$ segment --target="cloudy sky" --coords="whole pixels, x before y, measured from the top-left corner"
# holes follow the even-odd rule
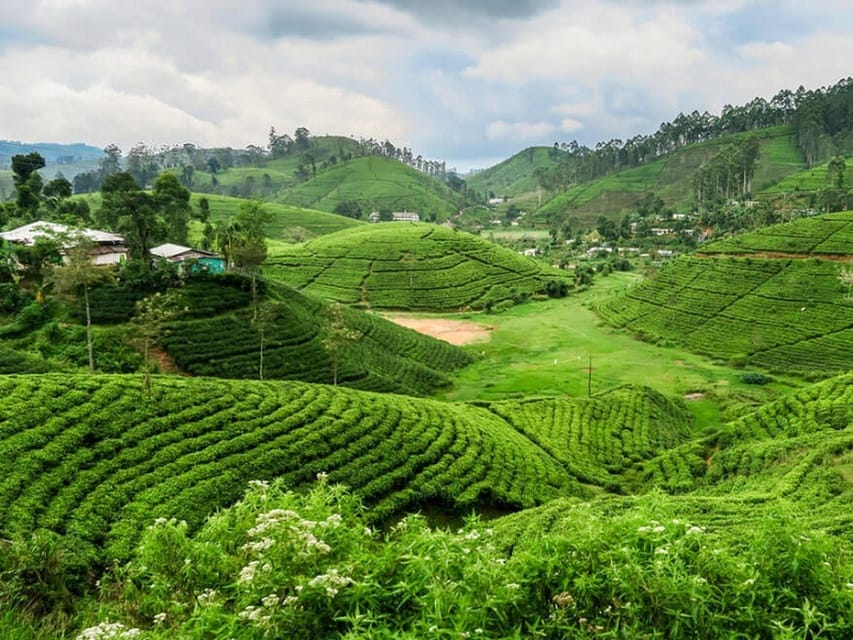
[[[600,140],[651,132],[681,111],[709,110],[717,114],[725,103],[740,104],[755,96],[771,97],[780,88],[825,86],[853,73],[853,3],[849,0],[335,0],[212,0],[156,2],[149,0],[0,0],[0,138],[26,141],[85,142],[99,146],[114,142],[126,150],[139,140],[152,145],[192,142],[202,146],[264,145],[271,125],[281,132],[305,126],[313,132],[383,138],[463,170],[488,166],[530,145],[575,139],[591,145]]]

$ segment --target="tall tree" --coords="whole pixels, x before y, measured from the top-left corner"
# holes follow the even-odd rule
[[[108,267],[94,265],[92,261],[92,251],[94,244],[82,234],[74,234],[62,239],[61,243],[65,246],[63,262],[52,267],[50,277],[56,289],[59,294],[73,299],[82,296],[84,306],[86,326],[86,339],[88,359],[88,369],[91,374],[95,371],[95,365],[90,298],[90,291],[93,286],[111,280],[113,271]]]
[[[340,303],[335,302],[329,304],[326,310],[326,322],[323,332],[322,344],[332,359],[332,382],[335,387],[338,383],[340,358],[343,350],[347,345],[358,340],[362,336],[360,332],[349,327],[346,322],[345,309]]]
[[[154,182],[152,194],[154,202],[160,214],[168,227],[167,240],[184,245],[187,241],[189,220],[193,213],[190,206],[190,191],[182,185],[176,176],[170,172],[164,172],[158,176]]]
[[[14,155],[11,160],[11,166],[13,173],[13,179],[16,192],[16,205],[18,215],[26,220],[31,221],[36,219],[41,200],[44,182],[38,170],[45,166],[45,159],[37,152],[30,153]]]
[[[143,191],[128,172],[120,172],[106,179],[102,187],[102,205],[97,214],[97,221],[111,229],[124,235],[132,257],[142,260],[147,269],[151,261],[150,248],[165,239],[168,228],[159,211],[153,196]]]

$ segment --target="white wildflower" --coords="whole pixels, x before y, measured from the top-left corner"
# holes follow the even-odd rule
[[[666,547],[659,547],[655,549],[655,554],[660,555],[668,555],[670,550]]]
[[[262,602],[263,606],[268,608],[272,608],[279,604],[280,600],[279,596],[274,593],[272,593],[262,598]]]
[[[270,485],[268,481],[262,480],[250,480],[248,483],[250,487],[262,489],[268,489]]]
[[[473,530],[466,534],[464,539],[469,540],[477,540],[481,537],[480,536],[479,532],[477,530]]]
[[[661,525],[657,525],[659,526],[656,526],[651,530],[655,533],[661,533],[665,531],[665,527]]]
[[[694,535],[701,534],[705,532],[705,529],[701,527],[695,525],[690,527],[686,530],[686,535]]]
[[[216,597],[217,593],[215,590],[209,588],[206,589],[196,596],[197,602],[202,606],[208,606],[212,604]]]
[[[137,628],[127,628],[123,623],[104,621],[93,627],[86,628],[77,635],[76,640],[131,640],[140,636],[142,631]]]
[[[238,583],[248,583],[253,581],[257,570],[258,565],[258,561],[251,561],[245,566],[241,570],[238,579]]]
[[[516,590],[520,588],[520,585],[517,583],[508,583],[507,585],[506,583],[506,588],[512,590]]]
[[[168,617],[166,612],[162,612],[153,616],[153,621],[155,625],[158,625],[164,623]]]

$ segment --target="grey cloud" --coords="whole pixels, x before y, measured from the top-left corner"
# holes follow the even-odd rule
[[[471,18],[480,19],[525,19],[558,4],[558,0],[432,0],[428,1],[418,0],[375,0],[383,4],[391,6],[434,23],[455,24]]]
[[[344,36],[361,35],[386,32],[386,28],[366,23],[361,20],[347,16],[331,16],[298,9],[275,9],[260,23],[254,26],[258,35],[274,38],[289,37],[296,37],[317,40],[326,40]]]

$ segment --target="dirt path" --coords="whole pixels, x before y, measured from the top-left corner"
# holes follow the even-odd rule
[[[419,318],[408,316],[386,315],[386,319],[419,332],[445,341],[457,346],[462,345],[487,342],[490,340],[490,332],[494,330],[494,327],[468,321],[437,318]]]

